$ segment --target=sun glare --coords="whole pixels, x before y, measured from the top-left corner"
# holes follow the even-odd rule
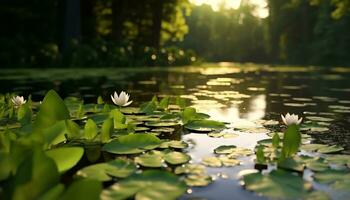
[[[190,2],[196,5],[208,4],[209,5],[214,9],[212,10],[219,11],[221,7],[229,9],[231,8],[234,9],[240,8],[239,7],[241,3],[241,0],[190,0]],[[248,0],[248,2],[256,6],[256,11],[253,13],[257,16],[261,18],[265,18],[267,17],[269,13],[268,14],[267,4],[266,0]]]

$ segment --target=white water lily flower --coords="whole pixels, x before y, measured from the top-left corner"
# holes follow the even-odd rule
[[[21,105],[26,103],[26,99],[25,101],[23,96],[15,96],[17,97],[12,97],[12,99],[11,100],[15,107],[17,107],[21,106]]]
[[[285,123],[283,124],[290,125],[294,124],[299,125],[301,123],[302,119],[302,117],[299,119],[298,115],[292,114],[291,116],[288,112],[285,116],[281,115],[282,119],[282,121]]]
[[[123,91],[119,94],[119,97],[117,93],[118,92],[114,92],[114,96],[112,95],[111,94],[111,98],[114,103],[115,104],[119,106],[126,106],[130,105],[133,101],[129,101],[130,95]]]

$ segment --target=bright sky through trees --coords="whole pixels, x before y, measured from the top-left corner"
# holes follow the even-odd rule
[[[197,5],[206,4],[210,5],[215,11],[217,11],[221,8],[220,7],[237,9],[240,6],[241,0],[190,0],[193,4]],[[258,16],[262,18],[266,18],[268,15],[267,3],[266,0],[246,0],[250,3],[256,5],[256,16]]]

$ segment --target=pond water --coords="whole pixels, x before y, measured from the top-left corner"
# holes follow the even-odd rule
[[[97,69],[44,69],[2,70],[0,74],[0,93],[13,92],[25,96],[32,94],[33,100],[40,101],[48,89],[55,89],[62,97],[75,96],[83,98],[85,102],[96,102],[97,96],[101,95],[105,101],[111,102],[109,95],[114,91],[127,91],[135,102],[149,101],[153,95],[164,96],[180,96],[186,99],[188,103],[199,111],[209,114],[213,119],[228,122],[236,137],[222,138],[209,137],[207,134],[193,133],[182,135],[182,139],[191,144],[188,151],[192,158],[192,162],[199,163],[205,157],[212,156],[215,148],[221,145],[234,145],[254,150],[257,141],[267,138],[268,129],[261,126],[269,123],[274,124],[280,120],[280,115],[288,112],[298,114],[304,118],[304,123],[308,124],[315,142],[329,144],[335,144],[345,147],[343,153],[350,153],[350,68],[335,68],[263,66],[248,64],[219,63],[202,66],[162,68],[163,67],[143,68]],[[207,168],[208,173],[215,179],[214,183],[202,188],[192,188],[181,199],[259,199],[263,198],[241,188],[239,177],[239,171],[246,169],[254,169],[253,155],[240,159],[241,165],[234,167]]]

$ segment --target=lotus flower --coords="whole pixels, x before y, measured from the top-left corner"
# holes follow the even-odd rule
[[[130,105],[133,101],[128,101],[130,97],[130,95],[123,91],[119,94],[119,97],[117,93],[118,92],[114,92],[114,96],[112,95],[111,94],[111,98],[114,103],[115,104],[119,106],[126,106]]]
[[[299,125],[301,123],[302,119],[302,118],[299,119],[298,115],[292,114],[291,116],[288,112],[285,116],[281,115],[282,119],[282,120],[287,126],[290,125],[294,124]]]
[[[26,103],[26,99],[25,101],[23,96],[15,96],[17,97],[12,97],[12,99],[11,100],[15,107],[20,107],[21,105]]]

